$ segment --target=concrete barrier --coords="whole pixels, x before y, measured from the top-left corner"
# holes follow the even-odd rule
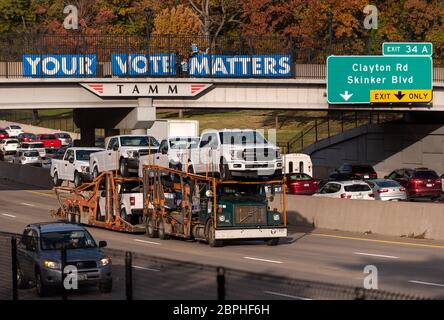
[[[9,180],[23,184],[36,187],[43,189],[53,189],[53,184],[48,169],[39,167],[35,167],[27,165],[15,164],[7,162],[0,161],[0,178]]]
[[[300,225],[337,230],[405,237],[413,237],[444,240],[444,204],[428,203],[400,202],[375,201],[340,199],[334,199],[305,196],[287,195],[287,220],[290,225]],[[280,196],[276,196],[276,201],[280,201]]]

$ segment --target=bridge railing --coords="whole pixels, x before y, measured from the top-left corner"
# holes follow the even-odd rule
[[[24,54],[41,55],[51,54],[70,55],[95,55],[97,62],[97,68],[95,77],[114,77],[113,71],[112,54],[122,54],[127,56],[131,54],[164,55],[171,56],[169,63],[175,62],[175,72],[159,75],[163,77],[190,77],[188,73],[179,71],[183,59],[187,59],[196,54],[207,54],[211,57],[215,55],[252,57],[264,55],[271,56],[289,55],[292,61],[291,66],[291,71],[288,76],[294,78],[325,79],[326,75],[325,61],[328,55],[381,55],[383,41],[369,38],[352,40],[348,39],[332,39],[331,46],[328,40],[324,39],[278,36],[220,36],[214,41],[206,36],[172,35],[153,35],[149,36],[131,35],[35,34],[22,33],[18,34],[2,33],[0,37],[0,77],[7,78],[20,78],[24,77],[22,58]],[[434,81],[444,82],[444,42],[433,42],[434,48]],[[208,77],[218,77],[211,67]],[[121,76],[128,77],[141,77],[128,72]]]

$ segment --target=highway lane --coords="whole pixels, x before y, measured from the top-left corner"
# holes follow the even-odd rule
[[[189,241],[176,240],[162,241],[158,239],[150,239],[142,235],[126,234],[95,228],[88,228],[97,240],[107,240],[110,248],[132,251],[138,253],[167,258],[219,266],[223,266],[248,271],[266,273],[294,278],[316,281],[361,286],[366,275],[363,271],[366,265],[375,265],[379,272],[379,289],[430,297],[444,297],[444,280],[442,276],[444,269],[444,242],[361,235],[320,230],[304,233],[292,230],[289,237],[276,247],[268,247],[262,242],[235,242],[221,248],[211,248],[206,245]],[[49,209],[57,209],[57,202],[54,195],[49,191],[23,190],[24,186],[2,180],[0,184],[0,231],[21,232],[26,224],[30,223],[50,220]],[[266,283],[271,288],[264,288],[261,292],[261,297],[274,298],[290,298],[291,294],[276,286],[271,290],[272,284]],[[157,273],[149,270],[150,266],[140,265],[137,273]]]

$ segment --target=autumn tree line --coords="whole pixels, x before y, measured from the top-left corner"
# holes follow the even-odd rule
[[[361,50],[370,46],[380,46],[381,41],[433,41],[435,51],[444,50],[444,0],[438,0],[305,0],[0,0],[0,34],[13,32],[26,33],[65,34],[76,32],[86,35],[147,35],[176,34],[192,36],[207,36],[214,40],[222,36],[240,37],[259,36],[277,36],[292,37],[304,48],[325,47],[332,38],[335,45],[343,45],[348,51]],[[79,30],[64,30],[63,23],[66,16],[62,9],[69,4],[77,6],[79,15]],[[363,27],[364,16],[363,9],[368,3],[378,7],[378,30],[368,30]]]

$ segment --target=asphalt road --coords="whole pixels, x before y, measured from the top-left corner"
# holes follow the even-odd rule
[[[320,290],[296,290],[297,285],[280,282],[275,279],[259,279],[249,276],[246,272],[250,272],[314,281],[362,287],[366,276],[363,269],[370,264],[376,266],[378,273],[378,287],[382,290],[428,298],[444,298],[444,242],[440,241],[397,238],[322,230],[303,232],[296,229],[290,229],[290,234],[279,246],[273,247],[266,246],[263,242],[249,242],[237,241],[220,248],[211,248],[205,244],[191,241],[150,239],[142,235],[121,233],[95,228],[88,228],[96,240],[106,240],[110,249],[128,250],[136,253],[134,260],[135,298],[156,299],[175,298],[184,299],[216,299],[215,285],[216,281],[215,268],[209,267],[198,269],[185,265],[176,265],[161,261],[156,261],[156,257],[243,270],[244,272],[227,272],[227,299],[324,299],[345,298],[338,292],[329,294]],[[0,231],[21,233],[26,224],[51,220],[49,210],[57,208],[58,203],[52,191],[28,190],[25,186],[0,179]],[[123,256],[115,256],[114,260],[114,290],[110,296],[87,290],[72,296],[73,299],[96,298],[101,299],[108,298],[119,299],[124,298],[124,281]],[[35,297],[33,290],[20,291],[21,297],[31,299]],[[136,254],[147,254],[153,258],[140,257]]]

